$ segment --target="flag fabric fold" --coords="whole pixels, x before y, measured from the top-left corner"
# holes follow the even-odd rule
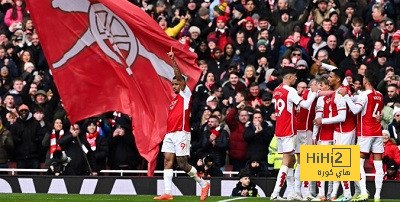
[[[41,44],[69,118],[73,122],[109,111],[117,111],[127,114],[132,117],[132,125],[137,147],[141,155],[149,162],[147,175],[152,176],[154,172],[156,157],[159,151],[159,145],[166,133],[168,108],[173,96],[171,81],[174,75],[170,60],[166,54],[172,47],[179,67],[183,74],[188,77],[188,87],[193,89],[201,72],[196,63],[196,55],[177,41],[168,37],[154,20],[138,7],[126,1],[98,0],[27,0],[32,19],[36,27]]]

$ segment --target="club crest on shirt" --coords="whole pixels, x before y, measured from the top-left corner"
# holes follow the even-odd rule
[[[178,100],[176,99],[177,100],[173,100],[170,105],[169,107],[171,111],[173,108],[174,108]]]

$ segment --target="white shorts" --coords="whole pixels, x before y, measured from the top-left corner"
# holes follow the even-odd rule
[[[168,133],[164,138],[162,147],[161,152],[171,153],[175,153],[176,156],[186,156],[190,155],[190,142],[191,134],[187,132],[183,131],[178,131],[176,132]]]
[[[349,132],[345,132],[341,133],[334,131],[334,140],[333,145],[355,145],[355,131],[356,129],[352,130],[354,131]]]
[[[317,143],[317,145],[333,145],[333,141],[324,141],[318,140]]]
[[[299,154],[300,152],[300,145],[312,145],[312,131],[297,131],[297,133],[295,141],[295,153]]]
[[[378,154],[380,153],[384,153],[383,140],[383,138],[381,137],[367,137],[363,136],[365,137],[359,137],[358,140],[358,145],[360,145],[360,152],[369,154],[370,152]]]
[[[293,153],[295,150],[295,143],[296,135],[288,137],[278,137],[277,140],[277,150],[279,154],[293,154]]]

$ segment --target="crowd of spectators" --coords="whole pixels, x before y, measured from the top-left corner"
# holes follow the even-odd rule
[[[400,26],[400,2],[395,0],[203,0],[129,0],[151,16],[169,36],[178,40],[187,46],[198,55],[198,64],[202,71],[199,81],[193,90],[191,120],[191,164],[204,167],[207,176],[220,175],[217,171],[207,171],[210,167],[219,170],[231,169],[237,171],[244,169],[253,176],[265,176],[272,173],[273,168],[279,167],[281,157],[276,152],[276,141],[274,137],[275,117],[272,93],[281,82],[277,69],[290,66],[297,69],[297,90],[300,96],[313,79],[318,79],[329,72],[328,64],[346,71],[346,79],[356,93],[362,90],[362,80],[366,70],[375,72],[380,82],[375,86],[384,96],[384,106],[382,124],[386,138],[385,147],[397,152],[400,141],[400,90],[400,31],[395,28]],[[97,175],[99,171],[108,167],[112,169],[144,169],[145,162],[138,154],[132,133],[130,117],[116,112],[111,112],[71,125],[64,110],[29,13],[24,0],[1,0],[0,7],[0,95],[1,100],[0,117],[0,167],[6,167],[15,161],[18,168],[38,168],[43,165],[54,173],[58,164],[69,165],[64,173],[81,175],[88,174]],[[399,160],[387,155],[390,168],[398,168]],[[157,163],[162,167],[161,157]]]

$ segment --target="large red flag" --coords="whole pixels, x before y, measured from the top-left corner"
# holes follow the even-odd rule
[[[176,40],[168,37],[155,21],[139,8],[125,0],[28,0],[27,2],[45,54],[52,71],[64,105],[70,120],[74,122],[109,111],[119,111],[132,116],[133,131],[139,152],[149,163],[149,176],[153,175],[155,167],[155,160],[159,150],[159,145],[166,133],[168,107],[173,96],[173,92],[170,81],[174,75],[170,60],[166,53],[173,47],[178,65],[184,75],[188,76],[188,85],[192,90],[200,75],[200,71],[195,62],[196,56]]]

